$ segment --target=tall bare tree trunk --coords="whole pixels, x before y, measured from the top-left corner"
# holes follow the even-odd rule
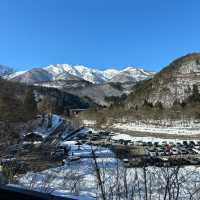
[[[147,184],[146,171],[146,166],[144,165],[143,169],[144,179],[145,193],[145,200],[148,200],[147,188]]]
[[[92,156],[94,161],[95,168],[98,184],[100,186],[102,198],[104,200],[106,200],[105,192],[101,178],[100,171],[96,160],[96,156],[93,149],[91,147],[92,152]]]

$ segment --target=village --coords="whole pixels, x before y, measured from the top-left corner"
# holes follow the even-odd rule
[[[154,166],[170,166],[181,165],[179,166],[188,165],[200,165],[200,141],[184,141],[175,143],[171,141],[171,142],[162,141],[158,142],[144,141],[134,141],[123,139],[114,139],[115,134],[111,132],[103,131],[96,132],[88,131],[79,131],[74,137],[69,140],[60,143],[59,149],[63,147],[63,153],[67,150],[71,160],[76,160],[87,157],[92,157],[91,149],[95,147],[95,157],[111,157],[115,156],[122,160],[125,167],[131,167]]]
[[[21,144],[17,146],[10,147],[9,157],[3,158],[1,160],[1,165],[12,166],[14,162],[19,173],[24,173],[31,169],[35,171],[57,166],[87,158],[118,158],[123,163],[124,167],[130,168],[135,167],[152,166],[163,167],[193,165],[200,165],[200,140],[167,140],[165,139],[149,140],[145,137],[127,137],[126,135],[104,130],[97,130],[81,125],[76,126],[72,125],[72,122],[64,120],[61,116],[53,115],[51,125],[48,124],[48,117],[38,120],[42,121],[43,125],[32,132],[24,134]],[[38,162],[38,152],[43,158],[42,167]],[[22,168],[18,166],[22,164]],[[28,166],[30,162],[32,165]]]

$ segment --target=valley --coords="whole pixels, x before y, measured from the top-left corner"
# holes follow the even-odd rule
[[[10,186],[43,192],[56,196],[60,196],[76,199],[117,199],[120,195],[120,199],[163,199],[167,196],[173,195],[179,197],[176,199],[190,199],[198,200],[199,183],[194,186],[200,174],[200,98],[199,64],[200,54],[194,53],[182,57],[172,62],[165,68],[157,73],[147,72],[140,68],[129,67],[119,71],[111,69],[102,71],[82,66],[59,65],[52,65],[42,68],[36,68],[23,72],[17,72],[11,73],[5,70],[2,72],[0,94],[0,117],[2,128],[0,155],[1,165],[1,182]]]

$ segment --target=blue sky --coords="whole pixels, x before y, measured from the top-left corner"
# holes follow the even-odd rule
[[[175,58],[191,52],[200,52],[200,1],[196,0],[109,0],[0,0],[0,63],[8,65],[18,70],[58,63],[81,64],[102,69],[114,66],[119,69],[130,65],[143,67],[148,70],[158,71]]]

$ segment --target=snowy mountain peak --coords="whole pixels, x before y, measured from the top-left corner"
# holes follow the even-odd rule
[[[107,79],[111,79],[112,78],[120,72],[119,70],[113,69],[107,69],[106,71],[105,69],[103,73],[104,75]]]
[[[52,81],[55,80],[68,80],[77,79],[75,80],[82,79],[88,81],[95,84],[101,84],[107,82],[107,81],[112,82],[121,82],[134,81],[144,80],[145,78],[149,78],[149,76],[152,76],[152,73],[147,72],[144,70],[140,68],[132,67],[128,67],[122,70],[118,70],[113,68],[112,69],[100,70],[93,68],[87,67],[83,65],[79,65],[59,64],[53,64],[46,67],[41,68],[51,75],[52,79]],[[20,75],[21,76],[25,75],[26,72],[18,72],[7,77],[9,79],[15,78]]]
[[[121,71],[136,71],[141,69],[139,68],[137,68],[129,66],[130,67],[127,67]]]

